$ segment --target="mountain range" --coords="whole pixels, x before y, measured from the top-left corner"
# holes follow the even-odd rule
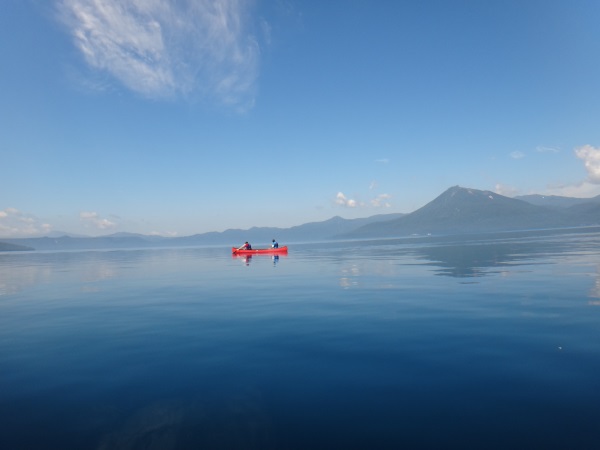
[[[289,228],[255,227],[247,230],[231,229],[221,232],[212,232],[183,237],[167,237],[122,233],[99,237],[75,237],[71,236],[11,239],[3,239],[0,243],[0,251],[17,250],[64,250],[126,248],[170,247],[214,245],[236,245],[247,240],[256,247],[265,246],[275,237],[280,243],[315,242],[339,239],[363,239],[397,237],[416,235],[445,235],[488,232],[583,227],[600,225],[600,196],[588,199],[552,196],[530,195],[513,198],[506,197],[493,192],[453,186],[421,208],[409,214],[386,214],[357,219],[344,219],[337,216],[325,221],[309,223]]]

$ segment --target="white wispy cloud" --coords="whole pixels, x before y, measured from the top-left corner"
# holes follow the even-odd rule
[[[575,149],[575,155],[580,159],[584,161],[585,168],[588,176],[588,181],[593,184],[600,184],[600,148],[596,148],[590,145],[585,145]]]
[[[15,208],[7,208],[0,211],[0,236],[10,238],[37,236],[41,236],[49,233],[52,229],[50,224],[44,223],[34,216],[30,214],[22,212]]]
[[[99,230],[107,230],[115,228],[117,224],[105,218],[100,217],[100,215],[96,212],[80,212],[80,219],[84,226],[93,228]]]
[[[370,200],[366,203],[355,199],[349,198],[342,192],[338,192],[334,200],[335,204],[345,207],[351,208],[376,207],[374,208],[387,207],[391,207],[389,200],[393,197],[388,194],[380,194]]]
[[[543,146],[537,146],[536,149],[537,152],[542,153],[556,153],[560,152],[560,149],[559,148]]]
[[[181,96],[188,98],[211,98],[240,109],[251,107],[254,99],[260,52],[258,42],[249,30],[249,3],[241,0],[57,0],[59,19],[65,25],[86,62],[91,68],[109,74],[127,88],[149,98],[157,99]]]
[[[389,203],[389,199],[391,199],[391,195],[387,194],[380,194],[375,198],[371,200],[371,205],[374,207],[391,207],[391,204]]]
[[[391,161],[387,158],[383,158],[379,159],[376,159],[375,162],[377,163],[386,164],[387,164]]]
[[[514,159],[521,159],[525,157],[526,155],[522,152],[518,151],[514,151],[510,153],[510,157]]]
[[[341,206],[343,206],[353,208],[358,206],[358,202],[356,200],[352,199],[348,199],[342,192],[338,192],[336,196],[335,203]]]

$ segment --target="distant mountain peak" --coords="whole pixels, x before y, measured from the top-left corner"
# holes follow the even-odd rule
[[[453,186],[426,205],[412,213],[412,215],[430,214],[435,211],[439,214],[446,216],[451,211],[462,211],[463,213],[469,210],[478,210],[489,207],[494,203],[496,208],[499,205],[511,205],[518,208],[522,208],[525,203],[518,200],[515,200],[490,191],[485,191],[457,186]]]
[[[448,189],[443,193],[439,197],[446,195],[453,197],[457,195],[473,195],[473,196],[477,195],[482,196],[492,197],[495,195],[499,195],[491,191],[485,190],[481,190],[470,188],[462,187],[457,185]]]
[[[544,207],[531,204],[524,201],[507,197],[491,191],[462,187],[457,185],[448,189],[430,202],[412,213],[395,220],[383,223],[375,223],[364,226],[349,235],[350,237],[367,236],[396,236],[433,233],[452,234],[480,231],[507,230],[558,227],[576,222],[575,218],[571,219],[556,213]]]

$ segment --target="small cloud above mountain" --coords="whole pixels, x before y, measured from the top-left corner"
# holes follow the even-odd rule
[[[99,230],[108,230],[116,228],[117,224],[105,218],[100,217],[100,215],[96,212],[80,212],[80,219],[84,226],[92,228]]]
[[[356,200],[347,198],[344,194],[343,192],[339,192],[336,196],[335,203],[338,205],[351,208],[354,208],[358,206],[358,204]]]
[[[0,210],[0,236],[9,237],[40,236],[49,233],[52,229],[51,225],[42,221],[33,215],[21,211],[15,208],[5,208],[4,210]]]

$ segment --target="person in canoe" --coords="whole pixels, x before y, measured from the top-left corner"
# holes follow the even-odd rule
[[[239,250],[251,250],[252,248],[250,244],[249,244],[247,240],[242,246],[237,249]]]
[[[274,239],[273,238],[271,247],[274,248],[279,248],[279,246],[278,242]]]

